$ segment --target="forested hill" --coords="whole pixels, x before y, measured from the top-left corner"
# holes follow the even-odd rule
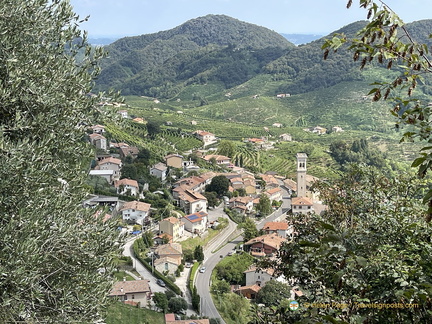
[[[363,79],[357,63],[352,62],[352,56],[343,47],[324,60],[321,47],[325,38],[335,33],[343,33],[351,37],[368,22],[362,21],[352,23],[327,36],[304,45],[296,46],[279,34],[268,29],[244,22],[222,15],[208,15],[187,22],[173,29],[157,33],[120,39],[106,48],[111,55],[104,63],[102,72],[96,86],[103,91],[111,87],[121,91],[125,95],[133,94],[162,98],[174,98],[190,86],[202,84],[217,84],[222,91],[236,87],[254,79],[265,76],[266,80],[270,80],[264,93],[260,82],[251,82],[257,85],[257,89],[249,89],[249,93],[272,95],[279,93],[297,94],[330,87],[345,81],[358,81]],[[432,20],[424,20],[411,23],[406,26],[415,40],[422,43],[430,43],[429,34],[432,29]],[[430,93],[427,86],[424,92]]]
[[[106,47],[110,55],[103,63],[103,70],[97,84],[104,88],[111,87],[122,88],[122,83],[141,72],[159,66],[172,57],[180,53],[198,51],[205,47],[218,48],[226,46],[234,46],[238,49],[245,48],[261,49],[270,47],[284,49],[296,47],[283,36],[266,28],[245,22],[223,15],[208,15],[190,20],[173,29],[156,33],[132,37],[127,37],[120,39]]]

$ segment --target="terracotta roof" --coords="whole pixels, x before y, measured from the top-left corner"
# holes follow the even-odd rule
[[[161,171],[165,171],[167,170],[167,166],[163,163],[160,162],[152,166],[152,169],[156,169]]]
[[[96,133],[92,133],[94,134],[90,134],[89,136],[92,140],[101,139],[106,139],[103,135]]]
[[[120,147],[121,152],[123,155],[124,156],[133,155],[137,155],[139,153],[139,149],[138,148],[134,146],[129,146],[131,147]]]
[[[291,205],[300,206],[300,205],[313,206],[313,202],[309,198],[305,197],[293,197],[292,200]]]
[[[145,202],[133,201],[129,201],[124,204],[120,210],[121,211],[129,209],[134,209],[140,211],[146,211],[146,212],[150,210],[151,204],[143,203]]]
[[[273,188],[266,191],[266,193],[270,194],[271,195],[282,191],[281,190],[279,187],[275,187],[277,188]]]
[[[100,165],[108,163],[111,163],[119,165],[121,165],[121,160],[113,157],[109,157],[107,158],[106,158],[98,162],[99,166]]]
[[[240,287],[235,291],[240,292],[246,290],[251,290],[257,293],[261,288],[261,287],[256,284],[253,285],[248,286],[244,286]]]
[[[230,160],[230,158],[226,156],[220,155],[207,155],[203,157],[206,161],[210,161],[213,158],[217,159],[215,160],[217,161],[221,161]]]
[[[156,248],[155,253],[158,255],[162,257],[164,256],[171,255],[177,255],[181,256],[182,254],[182,246],[178,243],[169,243],[167,244],[160,245]]]
[[[202,211],[187,215],[184,218],[190,222],[193,223],[197,222],[202,220],[204,216],[205,217],[209,215],[208,214]]]
[[[178,154],[171,154],[166,156],[163,158],[167,159],[175,157],[179,158],[183,158],[183,156]]]
[[[274,276],[273,275],[275,271],[273,268],[259,269],[255,266],[252,266],[247,270],[242,273],[257,272],[261,272],[269,274],[270,276]]]
[[[120,281],[115,283],[109,295],[110,296],[121,296],[130,293],[150,292],[150,288],[148,282],[148,280],[134,280],[132,281]]]
[[[276,249],[279,249],[281,245],[286,239],[275,234],[266,234],[268,235],[263,235],[252,239],[245,243],[245,245],[252,245],[256,243],[262,243]]]
[[[171,217],[166,218],[161,221],[161,222],[163,221],[164,222],[168,222],[172,224],[181,223],[180,219],[179,219],[175,217],[171,216]]]
[[[294,180],[290,179],[286,179],[284,180],[283,181],[284,185],[289,188],[295,191],[297,191],[297,184]]]
[[[183,200],[190,202],[194,202],[200,200],[208,200],[203,195],[197,192],[190,190],[179,191],[179,197],[182,201]]]
[[[165,319],[166,323],[168,321],[173,321],[177,320],[175,318],[175,314],[173,313],[169,313],[171,314],[165,314]]]
[[[126,186],[130,186],[134,187],[139,188],[138,182],[135,180],[130,179],[126,178],[116,181],[115,182],[115,186],[116,188],[122,186],[120,185]]]
[[[160,258],[159,258],[154,261],[154,264],[157,265],[165,263],[169,263],[174,264],[178,266],[181,262],[181,258],[180,261],[177,257],[177,259],[167,256],[165,256]]]
[[[284,222],[268,222],[264,224],[263,229],[264,230],[287,230],[288,228],[288,223]]]

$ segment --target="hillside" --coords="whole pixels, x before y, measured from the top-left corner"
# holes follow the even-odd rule
[[[106,47],[111,56],[103,62],[103,70],[96,84],[101,88],[113,87],[123,91],[121,84],[125,81],[136,76],[150,73],[151,69],[160,67],[167,60],[181,53],[189,53],[207,48],[218,48],[229,46],[239,49],[247,48],[262,49],[270,47],[282,49],[296,47],[281,35],[266,28],[245,22],[223,15],[209,15],[190,20],[179,26],[167,31],[133,37],[127,37],[120,39]]]

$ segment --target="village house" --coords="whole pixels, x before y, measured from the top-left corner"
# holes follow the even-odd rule
[[[104,178],[110,184],[114,183],[113,182],[114,171],[112,170],[90,170],[89,175],[92,176],[98,176]]]
[[[157,163],[150,168],[150,174],[158,178],[162,181],[164,181],[166,180],[167,172],[168,168],[167,167],[164,163]]]
[[[185,229],[192,233],[202,233],[207,229],[208,215],[206,212],[200,211],[202,212],[198,212],[191,214],[187,215],[181,219],[184,224]]]
[[[132,120],[137,123],[144,124],[145,122],[145,120],[144,119],[140,117],[137,117]]]
[[[172,274],[175,272],[182,261],[182,246],[177,243],[169,243],[167,244],[163,244],[156,247],[155,252],[156,258],[154,261],[154,265],[156,270],[162,273],[165,272]]]
[[[114,171],[113,178],[116,179],[120,178],[120,172],[122,165],[122,164],[121,160],[113,157],[109,157],[103,159],[98,162],[98,169],[101,170],[112,170]]]
[[[326,134],[327,130],[328,129],[318,126],[315,127],[310,130],[313,133],[317,133],[315,134],[321,135]]]
[[[119,201],[118,197],[99,195],[94,195],[92,194],[87,197],[87,199],[83,202],[83,206],[87,208],[94,208],[98,206],[105,207],[109,207],[110,210],[118,210],[119,205]]]
[[[294,180],[290,179],[287,179],[283,180],[283,185],[288,191],[290,196],[295,192],[297,191],[297,184]]]
[[[192,133],[197,138],[203,142],[204,146],[206,146],[214,143],[217,141],[215,135],[212,133],[206,131],[198,130]]]
[[[253,203],[254,198],[253,198],[247,196],[243,197],[234,197],[229,200],[229,207],[243,214],[252,212],[254,206]]]
[[[221,155],[207,155],[202,158],[208,162],[212,162],[211,161],[213,158],[216,162],[216,164],[221,165],[229,166],[231,163],[231,159],[228,157]]]
[[[109,297],[114,297],[118,298],[123,302],[128,302],[139,303],[140,307],[144,307],[147,305],[147,301],[151,298],[151,290],[149,285],[148,280],[134,280],[130,281],[119,281],[114,284],[109,294]]]
[[[107,142],[106,138],[102,135],[98,133],[94,133],[89,135],[90,143],[96,147],[98,149],[105,151],[107,150]]]
[[[293,197],[291,203],[292,213],[300,213],[304,214],[311,213],[314,211],[313,207],[313,203],[311,199],[306,197]]]
[[[139,186],[137,181],[131,179],[125,178],[114,182],[115,188],[117,189],[117,193],[121,195],[136,196],[139,194]]]
[[[246,278],[245,283],[246,286],[254,285],[255,284],[261,287],[265,285],[266,282],[276,279],[277,278],[273,276],[274,272],[274,269],[270,268],[266,269],[259,269],[255,266],[251,266],[248,270],[244,271],[244,273]]]
[[[131,156],[133,159],[137,158],[139,151],[138,147],[132,146],[128,146],[126,147],[120,147],[119,149],[120,155],[122,158],[126,158],[127,156]]]
[[[274,188],[278,188],[279,186],[278,180],[272,175],[270,174],[260,174],[261,179],[263,180],[265,184],[265,188],[268,190]]]
[[[183,156],[182,156],[178,154],[171,154],[164,157],[166,165],[169,167],[180,169],[183,167]]]
[[[259,285],[255,284],[251,285],[248,285],[240,287],[234,290],[234,292],[248,299],[255,299],[258,293],[261,288]]]
[[[105,132],[105,127],[102,125],[94,125],[92,126],[91,127],[91,128],[93,132],[93,133],[102,134]]]
[[[259,257],[271,257],[275,255],[280,248],[282,244],[286,239],[275,234],[267,234],[252,239],[245,243],[244,244],[249,250],[252,256]]]
[[[289,226],[287,222],[269,222],[265,223],[262,229],[267,234],[276,234],[281,237],[286,238],[289,230]]]
[[[126,143],[122,142],[116,143],[118,142],[110,142],[110,148],[115,148],[117,149],[126,148],[130,146]]]
[[[129,201],[124,204],[120,209],[122,216],[123,220],[130,223],[134,223],[142,225],[148,222],[150,213],[150,209],[151,205],[143,202],[135,201]]]
[[[273,123],[272,126],[274,127],[281,128],[283,125],[280,123]]]
[[[203,193],[207,185],[211,183],[211,181],[216,174],[217,173],[211,172],[206,172],[198,176],[194,176],[181,179],[173,184],[174,188],[173,193],[175,199],[179,198],[177,193],[185,190],[191,190],[196,192]]]
[[[173,197],[177,196],[177,203],[185,212],[190,214],[202,211],[207,213],[207,200],[201,193],[186,189],[186,190],[175,191],[178,189],[183,189],[181,188],[175,188],[173,192],[177,193]]]
[[[279,140],[286,141],[292,141],[292,136],[289,134],[284,133],[284,134],[279,135]]]
[[[278,187],[274,187],[276,188],[271,188],[265,191],[264,194],[265,194],[269,197],[270,201],[278,201],[278,202],[282,201],[282,190]]]
[[[333,128],[332,126],[332,132],[343,132],[343,129],[342,128],[338,126],[334,126]]]
[[[118,110],[117,113],[121,115],[122,118],[126,118],[130,117],[128,115],[128,111],[126,110]]]
[[[175,242],[182,238],[184,234],[185,225],[180,219],[171,216],[160,221],[159,224],[159,235],[166,234],[170,235],[172,238],[173,242]]]

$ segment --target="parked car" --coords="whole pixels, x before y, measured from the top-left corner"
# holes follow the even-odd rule
[[[199,271],[200,273],[204,273],[206,271],[206,267],[202,267]]]
[[[160,279],[158,279],[157,278],[156,283],[162,287],[165,287],[166,285],[164,281]]]
[[[226,255],[231,256],[235,253],[233,251],[229,251],[231,252],[227,252],[229,253]]]
[[[191,267],[191,263],[190,262],[186,262],[185,265],[186,268],[190,268]]]

